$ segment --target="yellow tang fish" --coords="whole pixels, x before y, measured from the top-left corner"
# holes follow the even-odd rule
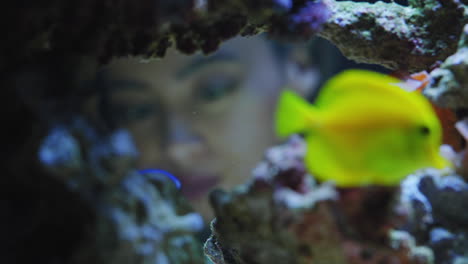
[[[294,133],[304,133],[307,146],[305,163],[309,172],[322,181],[330,180],[335,182],[337,186],[348,187],[371,185],[395,186],[406,176],[419,169],[428,167],[443,168],[451,165],[440,154],[439,149],[441,142],[441,124],[427,99],[419,93],[406,91],[399,86],[400,80],[386,75],[370,71],[353,69],[344,71],[331,79],[324,85],[315,103],[311,105],[301,97],[289,90],[285,90],[280,97],[276,114],[276,132],[281,138]]]

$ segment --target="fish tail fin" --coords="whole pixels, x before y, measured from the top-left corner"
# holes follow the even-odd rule
[[[312,122],[313,122],[316,110],[313,106],[309,104],[306,100],[290,90],[286,90],[281,93],[278,103],[275,117],[276,121],[275,126],[276,134],[280,137],[285,137],[292,134],[297,133],[305,132]]]

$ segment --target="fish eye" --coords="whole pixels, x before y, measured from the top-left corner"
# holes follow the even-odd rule
[[[430,131],[429,127],[425,126],[426,125],[422,125],[418,127],[420,134],[426,136],[430,134]]]

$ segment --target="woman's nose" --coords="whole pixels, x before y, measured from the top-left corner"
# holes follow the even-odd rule
[[[191,166],[195,165],[197,159],[202,155],[203,151],[203,145],[201,141],[199,136],[194,132],[188,123],[180,119],[173,119],[169,121],[169,126],[167,146],[167,154],[170,159],[178,165],[183,167],[187,169]]]

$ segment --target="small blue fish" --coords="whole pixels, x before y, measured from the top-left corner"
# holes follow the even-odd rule
[[[147,169],[139,170],[139,173],[144,174],[148,173],[161,174],[167,177],[172,180],[178,190],[179,189],[181,188],[181,183],[179,179],[167,171],[160,169],[155,169],[149,168],[151,169]]]

